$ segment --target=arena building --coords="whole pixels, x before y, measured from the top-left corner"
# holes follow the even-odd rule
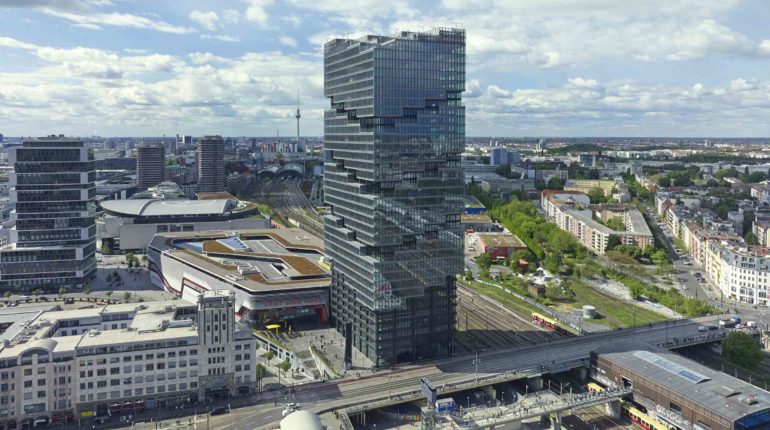
[[[323,256],[323,241],[299,228],[253,230],[161,233],[157,234],[148,248],[148,265],[153,284],[177,296],[194,302],[200,293],[209,290],[227,289],[235,294],[235,312],[246,321],[261,327],[266,323],[290,320],[295,323],[324,323],[328,322],[330,272]]]
[[[721,372],[716,371],[669,351],[661,350],[639,350],[637,345],[623,343],[612,350],[591,354],[591,377],[608,386],[633,388],[633,402],[641,407],[648,416],[672,429],[691,430],[757,430],[770,428],[770,393],[755,386]]]
[[[260,214],[255,203],[242,201],[233,198],[196,200],[178,199],[167,200],[166,199],[135,199],[103,201],[101,205],[103,213],[97,220],[97,234],[102,243],[102,249],[105,245],[112,249],[129,250],[145,250],[156,233],[173,232],[188,232],[210,230],[231,230],[269,228],[270,220]]]

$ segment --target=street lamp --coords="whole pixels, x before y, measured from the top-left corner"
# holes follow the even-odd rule
[[[474,362],[475,366],[475,381],[477,384],[478,380],[478,365],[479,363],[478,350],[475,354],[475,358]]]

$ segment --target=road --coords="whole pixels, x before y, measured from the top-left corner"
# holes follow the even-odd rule
[[[665,247],[676,271],[677,282],[686,287],[679,290],[684,296],[709,300],[714,293],[709,294],[707,290],[716,291],[706,283],[701,283],[697,281],[692,272],[700,271],[698,267],[686,263],[682,256],[677,252],[674,245],[669,237],[671,234],[665,224],[650,225],[652,231],[657,241]],[[644,206],[647,215],[649,220],[656,220],[656,215],[649,206]]]
[[[687,320],[576,338],[570,338],[543,343],[529,347],[518,346],[490,351],[479,355],[478,377],[482,378],[517,370],[537,368],[545,363],[564,362],[588,357],[592,350],[630,339],[640,343],[645,342],[656,344],[669,339],[701,335],[696,328],[701,324],[717,322],[715,317],[707,317],[691,321]],[[388,398],[389,394],[394,396],[401,392],[410,392],[418,388],[420,377],[427,377],[436,385],[461,383],[475,377],[475,355],[464,355],[423,366],[410,368],[390,373],[384,373],[365,378],[325,384],[306,389],[299,388],[292,401],[299,402],[303,408],[318,411],[340,408],[363,402],[367,403]],[[269,401],[258,405],[235,409],[232,414],[210,418],[210,428],[234,430],[262,428],[279,422],[284,399],[279,399],[279,406]]]

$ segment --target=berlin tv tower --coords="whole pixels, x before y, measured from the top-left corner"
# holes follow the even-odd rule
[[[296,112],[295,117],[297,121],[297,141],[295,149],[295,152],[298,152],[301,147],[300,140],[300,120],[301,116],[300,111],[300,103],[299,92],[298,90],[297,99],[297,108]]]

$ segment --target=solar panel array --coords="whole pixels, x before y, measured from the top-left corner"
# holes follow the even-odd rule
[[[669,360],[649,351],[637,351],[633,354],[639,358],[657,366],[658,367],[689,381],[695,384],[709,380],[709,378],[699,373],[689,369],[679,364]]]

